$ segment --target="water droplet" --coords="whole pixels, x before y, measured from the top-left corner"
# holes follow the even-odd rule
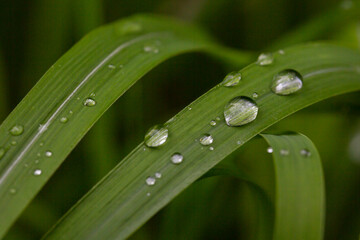
[[[151,195],[151,193],[149,192],[145,195],[148,197],[152,196]]]
[[[70,110],[69,113],[71,116],[73,113],[73,111]]]
[[[254,99],[258,98],[258,93],[254,92],[252,95],[252,96]]]
[[[241,145],[242,143],[242,141],[238,140],[237,143],[237,145]]]
[[[281,49],[278,51],[279,54],[284,55],[285,53],[285,51]]]
[[[271,86],[271,90],[276,94],[281,95],[288,95],[294,93],[298,91],[302,88],[302,76],[298,72],[294,70],[289,69],[287,70],[281,71],[281,72],[275,75]]]
[[[216,117],[216,119],[215,117],[216,121],[220,121],[221,120],[220,117]]]
[[[210,125],[212,126],[216,126],[216,124],[217,124],[215,120],[211,120],[213,121],[210,121]]]
[[[6,151],[5,150],[4,148],[0,148],[0,159],[4,156]]]
[[[16,194],[17,190],[14,188],[12,188],[8,191],[12,194]]]
[[[224,80],[221,83],[222,86],[228,87],[232,87],[238,85],[238,83],[239,83],[241,79],[241,75],[240,71],[238,72],[232,72],[225,76]]]
[[[151,128],[148,131],[145,136],[145,139],[144,139],[146,146],[151,147],[158,147],[164,144],[166,141],[168,137],[168,129],[166,128],[162,125],[156,125]]]
[[[33,175],[38,176],[40,176],[42,174],[42,170],[40,169],[36,169],[33,173]]]
[[[29,166],[26,162],[24,165],[25,168],[28,168]]]
[[[305,157],[310,157],[311,156],[311,152],[307,149],[302,149],[301,151],[300,149],[300,154]]]
[[[11,145],[15,146],[16,144],[17,146],[17,142],[15,141],[11,141]]]
[[[111,64],[107,66],[109,67],[107,68],[111,69],[115,69],[116,67],[116,66]]]
[[[273,63],[274,59],[273,55],[270,53],[263,53],[259,55],[257,62],[258,65],[263,66],[269,65]]]
[[[273,153],[273,148],[272,147],[268,147],[267,149],[267,153]]]
[[[122,35],[126,34],[135,33],[136,33],[142,30],[142,26],[139,23],[128,21],[121,23],[120,25],[117,29],[118,33]]]
[[[91,107],[96,105],[96,101],[91,98],[87,98],[83,103],[84,107],[85,106]]]
[[[239,126],[244,125],[253,121],[256,119],[258,112],[258,107],[256,103],[251,99],[250,98],[241,96],[242,97],[236,97],[230,100],[226,106],[225,105],[224,114],[225,120],[227,125],[230,126]]]
[[[46,151],[45,154],[46,157],[51,157],[53,153],[50,151]]]
[[[288,156],[290,152],[288,151],[290,150],[285,149],[281,149],[280,151],[280,155],[284,156]]]
[[[39,145],[40,147],[44,146],[44,143],[42,141]]]
[[[178,164],[182,163],[184,158],[183,155],[182,155],[179,153],[174,153],[171,157],[171,162],[174,164]]]
[[[199,139],[201,140],[199,140],[201,144],[205,146],[208,145],[212,144],[214,139],[213,138],[210,134],[205,134],[204,136]]]
[[[95,97],[96,95],[93,91],[90,95],[90,97]]]
[[[156,179],[152,177],[148,177],[146,180],[146,184],[149,186],[151,186],[155,185],[156,181]]]
[[[38,152],[37,155],[39,158],[41,156],[40,152]]]
[[[191,111],[192,109],[192,107],[188,107],[188,110]]]
[[[156,178],[161,178],[162,176],[162,174],[158,172],[156,172],[155,175]]]
[[[209,147],[209,150],[212,151],[214,150],[214,147]]]
[[[68,118],[66,117],[61,117],[60,120],[61,123],[67,123],[68,122]]]
[[[10,130],[11,135],[16,136],[18,136],[22,134],[24,130],[24,127],[21,125],[17,125],[13,126]]]
[[[151,53],[155,53],[156,55],[159,51],[159,49],[155,46],[151,45],[148,45],[144,46],[144,52]]]
[[[41,161],[38,160],[35,160],[34,163],[37,164]]]

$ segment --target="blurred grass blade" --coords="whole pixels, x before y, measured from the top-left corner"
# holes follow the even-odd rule
[[[83,39],[54,64],[24,99],[8,117],[0,127],[0,147],[5,150],[0,162],[0,206],[4,206],[1,211],[0,222],[0,238],[29,202],[41,188],[70,152],[94,123],[110,106],[117,99],[141,77],[161,62],[173,56],[190,51],[203,51],[216,52],[216,46],[209,42],[208,37],[198,29],[163,17],[147,16],[135,16],[95,30]],[[249,58],[242,54],[237,61],[247,62]],[[15,126],[16,131],[11,134],[10,130]]]
[[[320,157],[316,149],[311,140],[304,136],[299,134],[287,135],[278,135],[261,134],[273,150],[274,164],[276,183],[275,212],[275,218],[274,239],[279,240],[295,239],[322,240],[323,234],[325,211],[325,197],[323,176]]]
[[[274,64],[267,66],[261,66],[257,64],[252,64],[242,70],[242,80],[238,87],[228,88],[218,85],[202,96],[166,123],[170,135],[167,143],[158,149],[150,149],[141,144],[137,147],[64,216],[61,220],[47,235],[45,239],[123,239],[127,237],[184,189],[245,142],[283,118],[307,106],[327,98],[344,93],[359,90],[360,86],[360,53],[349,49],[327,44],[307,44],[283,50],[285,54],[274,53]],[[223,115],[224,107],[230,99],[239,96],[253,97],[253,93],[257,93],[256,103],[259,108],[259,112],[255,121],[242,127],[230,127],[225,124]],[[303,81],[303,88],[298,92],[288,96],[275,95],[270,89],[273,76],[285,69],[294,69],[302,75]],[[199,140],[206,132],[214,137],[213,150],[200,144]],[[163,174],[154,186],[148,186],[144,183],[147,177],[153,176],[157,171]],[[179,165],[172,164],[169,157],[176,152],[181,153],[184,157],[183,163]],[[208,123],[218,117],[222,118],[214,127]]]

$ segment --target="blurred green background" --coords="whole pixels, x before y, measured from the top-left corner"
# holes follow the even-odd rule
[[[283,36],[314,18],[327,28],[304,28],[299,36],[317,36],[311,40],[330,40],[354,48],[360,49],[360,16],[348,19],[347,11],[352,7],[352,1],[318,0],[215,0],[53,0],[1,0],[0,8],[0,122],[4,119],[52,64],[87,32],[103,24],[138,13],[153,13],[167,15],[200,25],[221,43],[230,47],[252,51],[256,54],[265,49],[297,43],[296,39],[288,42]],[[194,53],[176,57],[162,64],[145,76],[143,80],[130,89],[100,120],[72,153],[22,215],[4,239],[39,239],[70,207],[139,143],[147,129],[152,125],[165,122],[192,101],[222,80],[223,76],[234,68],[220,63],[202,54]],[[325,239],[358,239],[360,230],[360,93],[353,93],[326,101],[306,109],[282,121],[268,131],[275,132],[289,130],[301,132],[310,137],[318,148],[323,161],[326,183],[327,202]],[[230,177],[214,177],[196,182],[134,234],[130,239],[252,239],[256,231],[257,211],[256,202],[246,183]],[[234,161],[240,169],[247,173],[272,196],[274,182],[271,156],[266,153],[266,145],[263,140],[255,139],[228,157],[225,161]],[[252,163],[254,158],[261,159],[262,165]],[[333,12],[342,11],[340,17]],[[310,31],[321,31],[315,34]]]

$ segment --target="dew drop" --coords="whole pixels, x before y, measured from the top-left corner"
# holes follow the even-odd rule
[[[38,160],[35,160],[34,163],[37,164],[41,161]]]
[[[238,140],[237,143],[237,145],[241,145],[242,143],[242,141]]]
[[[214,147],[209,147],[209,150],[212,151],[214,150]]]
[[[148,177],[146,180],[146,184],[149,186],[151,186],[155,185],[156,181],[156,179],[152,177]]]
[[[311,156],[311,152],[307,149],[302,149],[301,148],[300,153],[303,157],[310,157]]]
[[[36,169],[33,173],[33,175],[38,176],[40,176],[42,174],[42,170],[40,169]]]
[[[254,92],[252,95],[252,96],[254,99],[258,98],[258,93]]]
[[[8,191],[12,194],[16,194],[17,190],[14,188],[12,188]]]
[[[120,24],[119,28],[117,29],[118,33],[123,35],[125,34],[136,33],[141,31],[142,30],[142,26],[139,24],[135,22],[128,21],[126,22],[122,22],[124,23]]]
[[[44,143],[42,141],[39,145],[40,147],[44,146]]]
[[[91,98],[88,98],[84,100],[83,105],[88,107],[92,107],[96,105],[96,101]]]
[[[215,117],[216,121],[220,121],[221,120],[220,117],[216,117],[216,119]]]
[[[45,154],[46,157],[51,157],[53,153],[50,151],[46,151]]]
[[[273,153],[273,148],[272,147],[268,147],[267,149],[267,153]]]
[[[273,55],[270,53],[263,53],[259,55],[257,62],[258,65],[263,66],[269,65],[273,63],[274,59]]]
[[[93,91],[90,95],[90,97],[95,97],[96,95]]]
[[[201,137],[199,141],[202,145],[206,146],[212,144],[214,139],[213,138],[210,134],[205,134],[205,135]]]
[[[303,83],[302,82],[302,76],[296,71],[294,70],[288,69],[282,71],[274,76],[273,83],[272,81],[271,89],[275,94],[280,95],[289,95],[298,91],[302,88]]]
[[[290,152],[288,151],[290,150],[285,149],[281,149],[280,151],[280,155],[284,156],[288,156]]]
[[[66,117],[61,117],[60,120],[61,123],[67,123],[68,122],[68,118]]]
[[[149,192],[145,195],[148,197],[152,196],[151,195],[151,193]]]
[[[236,97],[230,100],[224,109],[224,115],[226,123],[229,126],[239,126],[244,125],[253,121],[256,119],[258,112],[258,107],[256,103],[251,99],[250,98],[241,96],[242,97]]]
[[[111,64],[107,66],[109,67],[107,68],[111,69],[115,69],[116,67],[116,66]]]
[[[0,150],[0,160],[5,154],[5,149],[1,147]]]
[[[151,53],[155,53],[156,55],[159,51],[159,49],[155,46],[150,45],[145,45],[147,46],[144,46],[143,50],[145,51],[143,52]]]
[[[184,158],[182,154],[178,153],[174,153],[171,157],[171,162],[174,164],[178,164],[182,163]]]
[[[284,55],[285,53],[285,51],[281,49],[278,51],[279,54]]]
[[[188,110],[191,111],[192,109],[192,107],[188,107]]]
[[[232,87],[238,85],[241,79],[241,75],[240,71],[238,72],[232,72],[225,76],[224,80],[221,83],[222,86],[228,87]]]
[[[10,130],[10,134],[14,136],[18,136],[22,134],[24,130],[24,127],[21,125],[17,125],[13,126]]]
[[[215,120],[211,120],[213,121],[210,121],[210,125],[212,126],[216,126],[216,124],[217,124]]]
[[[17,142],[15,141],[11,141],[11,145],[15,146],[16,144],[17,146]]]
[[[157,177],[158,179],[162,177],[162,174],[160,172],[156,172],[155,175],[156,179]]]
[[[145,141],[146,146],[151,147],[158,147],[162,145],[167,141],[168,135],[168,129],[166,128],[162,125],[156,125],[151,128],[148,131],[145,135],[144,141]]]

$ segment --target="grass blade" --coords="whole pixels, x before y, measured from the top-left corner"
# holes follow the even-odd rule
[[[165,205],[185,188],[245,142],[276,122],[298,110],[329,97],[360,89],[360,55],[357,51],[326,44],[308,44],[286,49],[284,54],[274,53],[274,64],[267,66],[252,64],[242,70],[242,78],[241,83],[238,87],[228,88],[217,86],[191,104],[166,124],[170,134],[168,143],[159,149],[148,149],[142,143],[137,147],[114,169],[83,198],[68,213],[47,235],[45,239],[103,239],[126,238],[161,208]],[[259,108],[258,118],[250,124],[240,127],[228,127],[223,120],[223,111],[225,104],[231,99],[238,96],[245,96],[252,97],[255,91],[258,95],[256,101]],[[285,69],[294,69],[302,75],[304,85],[301,91],[289,96],[282,96],[276,95],[269,90],[273,76]],[[205,132],[214,136],[213,151],[200,145],[197,141]],[[159,183],[150,187],[145,184],[145,179],[160,171],[163,175]],[[170,156],[175,152],[181,152],[184,157],[184,162],[176,167],[170,161]],[[209,122],[219,116],[222,120],[215,127],[210,126]],[[151,193],[151,197],[147,197],[147,193]]]
[[[206,50],[215,52],[216,50],[205,35],[197,28],[176,22],[167,18],[147,16],[137,16],[97,29],[77,44],[58,61],[49,70],[4,122],[0,128],[0,145],[6,152],[0,162],[0,205],[5,206],[0,217],[0,238],[35,195],[94,123],[110,106],[110,105],[148,71],[166,59],[185,52]],[[12,127],[19,125],[25,129],[21,135],[11,135],[9,131]],[[84,106],[84,101],[89,98],[95,98],[96,106]],[[249,58],[240,55],[238,60],[247,62]],[[45,152],[52,152],[46,156]]]

